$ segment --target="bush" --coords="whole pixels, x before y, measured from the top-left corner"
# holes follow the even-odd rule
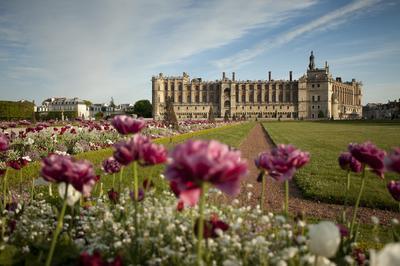
[[[34,104],[31,102],[23,101],[25,102],[2,101],[0,101],[0,120],[18,120],[23,119],[32,120],[34,115]]]

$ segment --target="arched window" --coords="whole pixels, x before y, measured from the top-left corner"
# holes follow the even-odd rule
[[[227,99],[224,103],[224,107],[226,108],[230,108],[230,101],[228,100]]]

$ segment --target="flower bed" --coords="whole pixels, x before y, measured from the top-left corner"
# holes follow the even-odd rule
[[[190,140],[177,146],[169,155],[162,145],[153,143],[150,138],[141,134],[142,122],[125,117],[118,117],[112,122],[117,131],[126,136],[114,146],[113,158],[104,158],[103,168],[112,180],[112,189],[103,192],[102,177],[96,176],[93,166],[90,162],[73,158],[67,155],[51,154],[42,161],[41,176],[49,182],[57,184],[59,197],[54,195],[49,186],[49,196],[36,192],[32,185],[31,198],[26,202],[16,202],[9,193],[6,171],[2,179],[0,264],[76,265],[87,265],[336,265],[398,265],[400,261],[400,243],[387,245],[379,252],[360,249],[357,243],[358,230],[356,217],[359,200],[351,219],[343,217],[341,224],[325,221],[315,224],[307,224],[306,218],[300,215],[292,216],[288,211],[288,189],[283,215],[268,213],[261,204],[255,208],[241,206],[236,199],[229,205],[217,205],[207,202],[211,194],[218,202],[224,198],[223,193],[233,196],[238,194],[249,163],[240,158],[240,152],[216,141]],[[381,177],[387,171],[399,172],[400,157],[398,148],[388,155],[371,143],[351,144],[347,153],[340,156],[340,165],[347,173],[371,171]],[[260,154],[255,163],[259,170],[261,184],[266,175],[288,184],[297,170],[309,162],[309,154],[289,145],[279,145],[272,150]],[[166,171],[160,182],[166,182],[171,189],[163,189],[164,186],[153,186],[154,177],[150,175],[142,182],[138,178],[138,165],[144,167],[166,164]],[[396,201],[400,192],[398,181],[389,182],[388,190]],[[126,176],[129,186],[122,188],[122,172],[128,168],[132,169],[132,175]],[[399,221],[393,221],[393,241],[399,241]],[[7,137],[0,136],[0,151],[6,151],[9,145]],[[359,190],[359,199],[363,192],[362,186]]]

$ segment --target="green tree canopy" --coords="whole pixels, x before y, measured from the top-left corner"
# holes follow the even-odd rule
[[[151,118],[152,116],[152,105],[149,100],[138,100],[134,105],[133,109],[133,113],[137,115],[138,117]]]

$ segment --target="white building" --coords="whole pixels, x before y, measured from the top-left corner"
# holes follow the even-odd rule
[[[85,102],[76,97],[72,98],[58,97],[55,97],[47,99],[46,100],[42,102],[42,106],[38,106],[37,109],[38,112],[69,112],[73,111],[77,112],[77,116],[83,119],[88,119],[90,114],[89,110],[89,106],[87,106]]]

